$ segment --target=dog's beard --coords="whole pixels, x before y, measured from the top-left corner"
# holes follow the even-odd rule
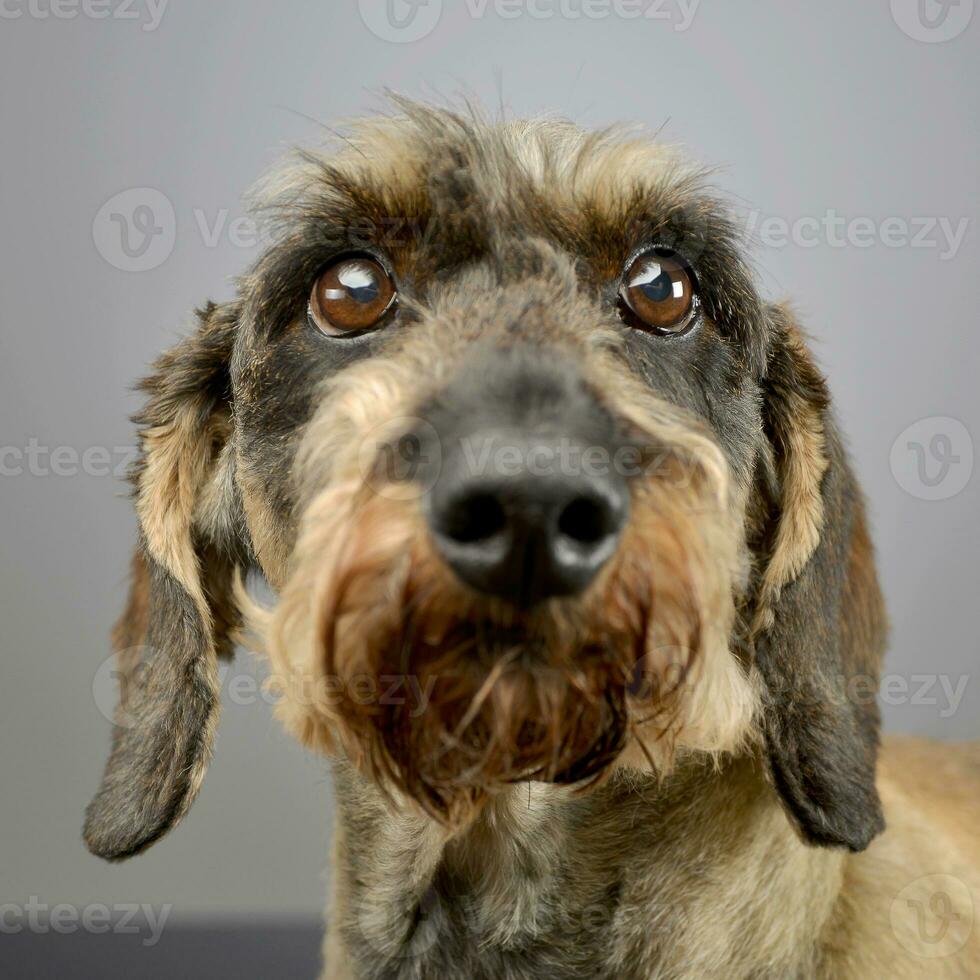
[[[714,490],[701,472],[685,475],[683,489],[660,474],[635,484],[630,524],[616,553],[583,597],[551,601],[527,612],[475,593],[459,583],[432,550],[417,498],[379,492],[375,481],[342,482],[316,496],[305,514],[295,569],[271,618],[267,642],[283,696],[280,711],[289,726],[305,743],[329,750],[339,747],[389,795],[408,797],[441,822],[460,826],[493,793],[514,782],[530,779],[590,785],[605,773],[632,737],[650,760],[668,757],[681,725],[683,691],[703,656],[708,634],[727,628],[732,566],[719,548],[718,534],[729,533]]]

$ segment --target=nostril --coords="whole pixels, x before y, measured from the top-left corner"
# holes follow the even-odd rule
[[[565,506],[558,517],[558,530],[564,536],[582,545],[595,545],[601,542],[615,530],[609,509],[603,501],[588,497],[577,497]]]
[[[444,517],[442,530],[447,536],[460,543],[475,543],[494,537],[504,530],[507,520],[504,508],[496,497],[488,493],[474,493],[460,498],[451,505]]]

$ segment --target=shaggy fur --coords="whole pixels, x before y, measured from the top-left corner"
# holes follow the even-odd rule
[[[230,655],[246,618],[268,654],[281,720],[304,744],[333,756],[337,798],[325,978],[712,978],[842,980],[980,976],[980,940],[972,924],[980,891],[980,751],[897,739],[880,750],[874,691],[885,646],[885,620],[861,498],[830,410],[829,393],[790,311],[758,297],[737,232],[697,171],[664,147],[625,130],[590,133],[554,120],[499,124],[398,100],[396,116],[360,122],[332,152],[303,151],[263,183],[255,201],[274,242],[240,283],[235,301],[199,310],[197,332],[161,358],[148,382],[134,486],[141,533],[128,608],[114,635],[122,676],[120,709],[104,781],[86,816],[86,842],[111,861],[142,851],[182,819],[201,786],[218,718],[217,658]],[[520,443],[529,433],[567,434],[611,456],[630,453],[629,518],[615,552],[583,593],[527,606],[473,592],[445,563],[428,529],[426,507],[442,459],[487,426]],[[325,266],[342,254],[382,256],[398,283],[398,312],[380,328],[353,337],[324,337],[306,316],[311,285]],[[682,255],[697,286],[698,319],[685,336],[656,336],[621,316],[619,282],[631,258],[653,245]],[[235,582],[257,568],[278,593],[273,609],[258,609]],[[409,444],[420,464],[407,475],[387,465]]]

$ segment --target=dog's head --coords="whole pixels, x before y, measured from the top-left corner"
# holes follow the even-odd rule
[[[136,485],[141,534],[130,604],[114,638],[123,660],[122,712],[102,787],[87,813],[86,840],[98,855],[122,858],[153,843],[183,816],[203,778],[218,712],[217,656],[229,654],[240,619],[235,572],[257,565],[279,593],[277,605],[261,621],[285,724],[308,745],[344,753],[396,801],[413,801],[442,822],[458,826],[502,786],[529,779],[589,785],[616,764],[667,769],[675,752],[733,752],[763,744],[776,789],[806,840],[861,849],[882,826],[874,779],[878,721],[873,698],[853,697],[854,678],[877,678],[883,618],[859,495],[828,411],[827,390],[789,313],[759,299],[726,208],[705,192],[699,175],[654,143],[551,121],[495,125],[402,102],[399,117],[362,123],[336,155],[302,154],[263,190],[275,239],[228,304],[203,308],[197,333],[163,357],[148,381]]]

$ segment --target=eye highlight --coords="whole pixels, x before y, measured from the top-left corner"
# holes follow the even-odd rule
[[[694,280],[684,261],[676,252],[657,247],[634,258],[625,271],[619,293],[623,318],[632,325],[662,334],[682,334],[694,323],[696,309]]]
[[[309,302],[309,316],[318,328],[327,335],[338,336],[368,329],[378,324],[394,306],[397,300],[397,290],[393,279],[380,262],[370,256],[350,256],[337,259],[323,270],[314,283]]]

